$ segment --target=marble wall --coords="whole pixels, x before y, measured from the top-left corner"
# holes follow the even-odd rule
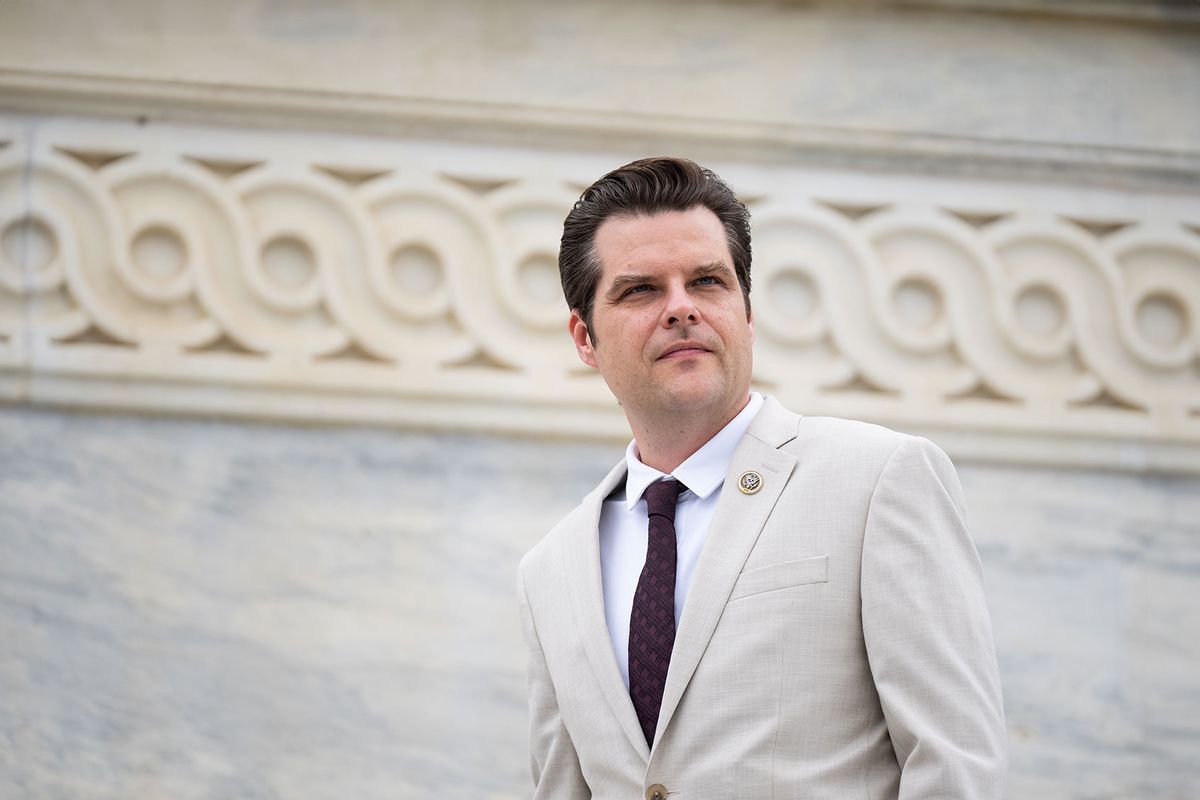
[[[527,791],[523,662],[513,588],[518,557],[619,458],[620,446],[512,438],[64,413],[53,409],[0,408],[0,767],[0,798],[287,798],[522,797]],[[962,463],[960,468],[985,571],[1003,675],[1012,747],[1011,798],[1192,798],[1200,791],[1200,684],[1193,671],[1200,655],[1200,479]]]
[[[514,798],[527,794],[523,662],[514,598],[516,560],[618,458],[624,422],[599,381],[580,374],[563,332],[553,264],[562,218],[582,187],[611,167],[650,152],[688,154],[714,167],[743,193],[755,216],[759,380],[795,407],[865,418],[929,435],[958,460],[985,569],[1009,713],[1012,798],[1200,798],[1200,333],[1200,104],[1200,14],[1188,4],[1057,0],[894,0],[775,2],[219,0],[204,4],[138,1],[0,0],[0,798]]]

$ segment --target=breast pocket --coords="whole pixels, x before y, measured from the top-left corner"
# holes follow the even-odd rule
[[[821,555],[797,560],[782,562],[750,570],[741,574],[735,584],[730,597],[731,601],[754,595],[800,585],[828,582],[828,555]]]

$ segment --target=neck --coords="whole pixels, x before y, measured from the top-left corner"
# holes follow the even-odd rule
[[[670,473],[705,444],[728,424],[749,403],[749,392],[736,403],[715,413],[689,412],[670,412],[649,417],[627,413],[627,418],[636,441],[639,458],[645,464],[666,474]]]

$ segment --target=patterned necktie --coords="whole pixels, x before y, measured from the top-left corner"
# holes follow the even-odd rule
[[[637,715],[648,744],[652,745],[660,708],[675,635],[675,617],[676,541],[674,520],[678,496],[685,486],[677,480],[669,479],[650,484],[645,491],[648,513],[648,539],[646,560],[635,592],[630,622],[628,661],[630,693]]]

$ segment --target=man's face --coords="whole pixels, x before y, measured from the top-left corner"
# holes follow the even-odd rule
[[[747,399],[752,368],[753,321],[748,314],[721,222],[711,210],[701,206],[685,212],[670,211],[650,216],[612,216],[600,225],[593,241],[601,268],[590,331],[574,311],[569,325],[581,361],[599,370],[626,413],[649,420],[666,413],[708,413],[731,418]]]

